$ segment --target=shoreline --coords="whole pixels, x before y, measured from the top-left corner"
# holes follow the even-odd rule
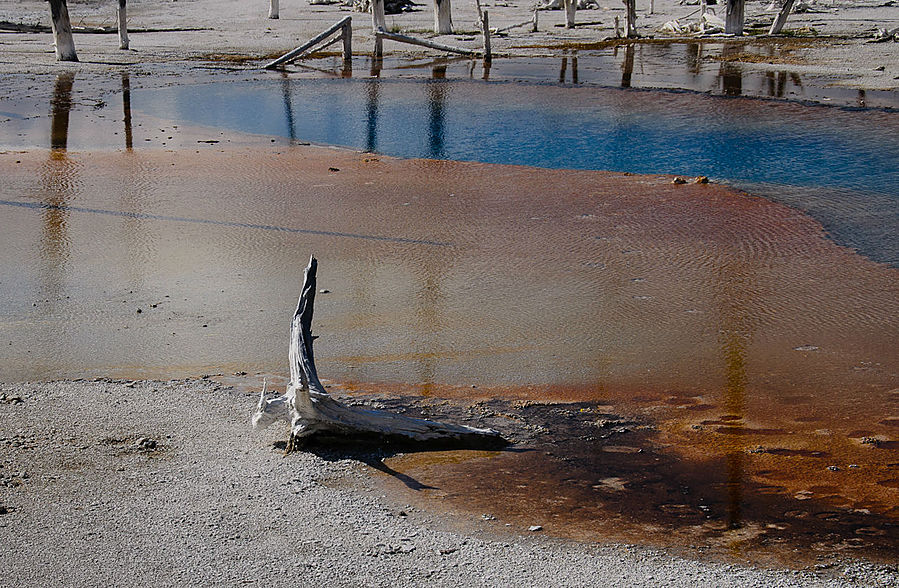
[[[252,432],[249,421],[256,395],[206,380],[116,381],[101,378],[90,381],[64,381],[0,385],[4,398],[0,411],[6,429],[0,448],[0,501],[6,512],[0,516],[0,536],[4,536],[4,568],[0,580],[11,585],[41,578],[61,586],[115,584],[120,586],[260,583],[268,585],[291,581],[342,586],[495,585],[500,581],[511,586],[642,585],[693,586],[697,580],[723,586],[888,586],[897,582],[895,567],[850,560],[831,561],[812,570],[771,570],[731,563],[685,559],[669,551],[642,547],[569,542],[526,530],[495,536],[495,525],[473,514],[467,520],[418,509],[390,498],[361,462],[334,449],[318,453],[298,452],[286,456],[272,445],[283,431]]]

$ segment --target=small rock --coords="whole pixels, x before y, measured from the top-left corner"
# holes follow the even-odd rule
[[[490,520],[494,520],[497,518],[496,517],[490,514],[482,514],[481,516],[482,520],[488,521]]]
[[[326,289],[321,289],[320,288],[319,293],[323,294],[327,294],[331,292],[330,290]]]
[[[683,178],[679,177],[675,177],[672,181],[671,183],[681,185],[681,184],[685,184],[688,182]]]
[[[141,314],[142,313],[142,309],[141,308],[137,308],[136,312],[137,314]]]
[[[538,532],[543,530],[543,527],[540,525],[533,525],[529,527],[528,526],[528,531],[533,532]]]
[[[695,184],[708,184],[709,182],[709,178],[705,176],[698,176],[694,181]]]
[[[339,168],[333,167],[329,167],[328,170],[330,172],[338,172],[340,171]]]
[[[838,466],[834,465],[831,465],[826,468],[830,471],[835,471],[833,472],[840,471],[840,469]]]
[[[0,505],[0,515],[4,515],[9,513],[9,512],[8,508],[3,505]]]
[[[137,442],[138,449],[142,450],[151,451],[155,450],[157,447],[157,441],[153,439],[147,438],[140,438]]]

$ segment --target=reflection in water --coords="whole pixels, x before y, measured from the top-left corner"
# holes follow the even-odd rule
[[[287,131],[287,135],[293,143],[296,139],[296,127],[291,96],[290,79],[285,71],[282,75],[282,92],[285,109],[285,115]]]
[[[432,72],[432,79],[428,81],[427,90],[429,118],[428,123],[428,156],[432,158],[442,158],[445,154],[445,110],[447,86],[445,81],[446,71],[446,65],[434,65]]]
[[[627,88],[631,87],[631,82],[634,66],[634,60],[635,48],[634,44],[628,44],[625,48],[625,54],[622,66],[622,71],[621,88]]]
[[[67,150],[69,116],[72,105],[71,96],[75,74],[71,72],[57,74],[53,96],[51,100],[51,128],[50,145],[52,150]]]
[[[697,77],[701,73],[702,63],[703,45],[700,43],[691,42],[686,44],[687,64],[687,71]]]
[[[377,150],[377,130],[380,87],[380,82],[376,77],[365,81],[366,107],[366,137],[364,150],[368,152],[373,152]]]
[[[752,290],[750,282],[753,271],[749,264],[734,260],[723,264],[718,272],[717,291],[717,304],[721,322],[719,334],[724,364],[724,378],[723,405],[724,411],[723,442],[726,461],[726,480],[727,498],[726,502],[727,528],[734,529],[741,527],[744,475],[744,447],[743,438],[746,386],[747,382],[746,365],[747,346],[751,336],[751,320],[747,310],[756,306],[750,295]]]
[[[68,257],[67,213],[63,208],[70,200],[72,187],[71,182],[75,167],[66,155],[70,113],[72,102],[72,91],[75,77],[73,72],[57,74],[53,95],[51,99],[50,151],[48,160],[43,167],[42,180],[43,202],[51,206],[43,209],[42,218],[41,253],[44,262],[42,282],[42,296],[51,303],[61,296],[65,264]]]
[[[722,86],[722,93],[726,96],[738,96],[742,95],[742,71],[739,64],[731,60],[735,55],[741,51],[741,47],[737,45],[725,44],[722,49],[722,59],[719,74]]]
[[[123,107],[123,117],[125,141],[125,146],[127,151],[131,151],[133,147],[132,117],[131,108],[130,74],[124,71],[121,76],[121,80]]]

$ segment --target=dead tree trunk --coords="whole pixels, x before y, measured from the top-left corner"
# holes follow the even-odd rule
[[[126,4],[127,0],[119,0],[117,11],[118,31],[120,46],[120,50],[127,50],[129,47],[129,42],[127,28],[127,19]]]
[[[285,395],[272,399],[266,399],[264,388],[253,421],[254,427],[263,427],[280,418],[290,421],[291,429],[288,450],[296,449],[304,439],[318,433],[325,433],[350,436],[373,435],[404,438],[412,441],[450,440],[488,444],[503,441],[498,433],[490,429],[481,429],[460,425],[446,424],[379,411],[347,406],[330,397],[318,377],[313,356],[313,338],[311,328],[316,282],[317,260],[312,256],[306,270],[299,302],[291,324],[289,354],[291,379]]]
[[[745,0],[727,0],[725,24],[725,33],[739,36],[743,36],[744,16],[744,10]]]
[[[564,6],[566,17],[566,28],[575,28],[575,18],[577,6],[577,0],[564,0]]]
[[[65,0],[49,0],[51,12],[51,22],[54,39],[56,56],[58,61],[78,61],[73,39],[70,21]]]
[[[785,0],[784,4],[774,21],[769,31],[769,35],[775,35],[780,34],[785,24],[794,4],[794,0]]]
[[[270,0],[270,8],[268,16],[269,19],[279,19],[279,0]]]
[[[637,37],[636,24],[636,0],[623,0],[626,9],[625,22],[625,38],[633,38]]]
[[[435,0],[435,32],[438,34],[453,34],[453,28],[451,14],[451,0]]]

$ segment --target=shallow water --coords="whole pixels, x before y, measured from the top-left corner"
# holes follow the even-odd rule
[[[827,240],[820,223],[797,209],[709,185],[673,185],[671,179],[432,160],[396,160],[202,128],[146,114],[136,87],[124,96],[115,78],[104,93],[78,90],[100,82],[63,76],[33,90],[45,110],[3,122],[0,201],[0,380],[107,375],[169,377],[241,371],[275,374],[286,372],[286,330],[307,257],[314,252],[322,262],[316,322],[318,366],[323,376],[362,389],[399,387],[419,395],[576,402],[591,423],[621,413],[645,428],[608,441],[582,431],[589,422],[546,419],[560,431],[544,439],[556,456],[509,454],[465,461],[400,459],[392,467],[439,489],[454,506],[482,509],[478,493],[504,496],[501,517],[515,522],[539,513],[548,532],[605,540],[617,525],[663,545],[674,534],[686,544],[722,543],[749,559],[769,541],[816,545],[814,553],[880,553],[897,543],[897,364],[899,301],[896,271]],[[845,131],[882,133],[896,114],[673,94],[596,91],[623,115],[656,107],[659,119],[673,106],[755,124],[763,112],[777,112],[787,129],[819,124],[823,114]],[[861,196],[847,207],[813,183],[793,187],[793,195],[850,224],[871,217],[882,237],[863,237],[869,249],[889,252],[878,206]],[[458,100],[475,100],[480,91],[515,103],[526,88],[536,104],[556,104],[567,89],[540,86],[460,84]],[[837,511],[832,525],[783,524]],[[237,85],[261,103],[267,83]],[[427,97],[428,81],[406,85],[411,96]],[[878,184],[860,176],[850,186],[866,194]],[[389,83],[382,95],[402,100],[401,83]],[[464,143],[443,124],[443,146]],[[38,138],[41,148],[21,152],[8,148]],[[427,101],[408,117],[430,121]],[[577,88],[571,101],[581,104],[591,93]],[[555,503],[546,498],[546,485],[559,489]],[[839,173],[827,190],[843,189]],[[350,94],[367,83],[350,81]]]

